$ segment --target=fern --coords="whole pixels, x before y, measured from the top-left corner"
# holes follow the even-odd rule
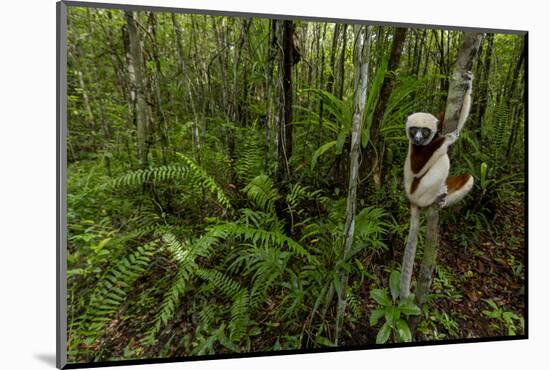
[[[123,187],[138,186],[148,182],[160,182],[178,180],[187,178],[189,174],[189,167],[179,164],[177,165],[168,165],[146,169],[141,169],[130,172],[111,181],[111,182],[106,185],[113,188]]]
[[[236,161],[235,166],[235,171],[241,179],[247,182],[259,175],[263,171],[265,150],[257,135],[256,135],[251,131],[247,129],[247,132],[243,134],[246,138],[241,145],[239,151],[239,156]]]
[[[275,245],[281,247],[286,246],[293,252],[300,256],[304,257],[310,264],[316,265],[320,263],[317,258],[309,253],[302,245],[278,231],[271,231],[243,226],[233,223],[227,223],[213,227],[212,229],[225,235],[225,237],[232,235],[257,244],[266,245]]]
[[[231,208],[230,202],[222,188],[218,186],[214,179],[206,173],[204,169],[189,158],[182,154],[178,153],[178,156],[184,160],[191,171],[190,181],[200,184],[204,188],[208,189],[211,193],[216,194],[217,199],[219,203],[227,208]]]
[[[155,183],[179,180],[185,180],[190,184],[198,188],[208,190],[216,196],[217,202],[227,208],[231,208],[231,204],[223,189],[217,185],[216,181],[200,166],[183,154],[178,153],[178,156],[183,160],[184,164],[169,165],[145,169],[136,170],[119,177],[104,185],[104,188],[114,188],[138,186],[151,182]]]
[[[352,289],[348,289],[348,292],[346,296],[347,306],[350,310],[351,316],[352,321],[356,321],[364,317],[364,310],[362,306],[360,298],[354,293]]]
[[[210,282],[217,288],[227,297],[231,299],[234,298],[241,289],[241,287],[239,283],[231,279],[221,272],[216,270],[201,268],[199,268],[196,273],[201,279],[205,280]]]
[[[275,206],[275,201],[279,199],[279,195],[271,179],[266,175],[259,175],[252,180],[243,190],[251,201],[253,201],[258,208],[269,213],[273,213]]]
[[[232,304],[231,309],[231,320],[228,326],[230,331],[229,339],[234,342],[238,342],[246,335],[248,327],[250,326],[251,322],[249,315],[250,306],[249,305],[249,295],[247,289],[242,289],[238,294]]]
[[[214,233],[208,234],[194,243],[186,245],[177,240],[173,234],[168,233],[163,236],[163,240],[166,244],[167,248],[178,265],[178,272],[170,288],[164,295],[160,310],[155,316],[152,327],[148,331],[143,340],[143,344],[154,344],[157,333],[173,318],[180,300],[190,279],[194,276],[199,268],[195,261],[198,256],[206,256],[210,254],[211,247],[219,240]]]
[[[112,320],[113,314],[117,312],[126,299],[128,292],[132,289],[135,282],[138,278],[144,275],[148,268],[156,248],[156,242],[152,242],[138,247],[136,251],[121,259],[107,271],[96,287],[92,294],[80,325],[79,332],[83,335],[92,338],[96,338],[102,334],[102,331],[106,323]]]

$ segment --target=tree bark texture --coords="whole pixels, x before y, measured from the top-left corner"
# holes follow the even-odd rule
[[[125,11],[125,14],[128,37],[128,51],[127,55],[129,76],[134,104],[134,113],[137,129],[138,160],[142,168],[146,167],[148,163],[148,151],[149,147],[148,138],[149,132],[148,123],[147,104],[145,95],[143,58],[141,48],[141,42],[139,29],[134,18],[134,13],[130,11]]]
[[[481,33],[477,32],[466,32],[464,36],[464,40],[461,48],[459,52],[457,60],[450,84],[445,111],[445,118],[442,131],[443,135],[449,133],[456,131],[465,96],[470,84],[470,77],[467,76],[471,71],[474,58],[480,45]]]
[[[371,141],[374,146],[374,154],[370,147],[363,149],[365,162],[370,162],[373,175],[373,179],[376,189],[381,188],[381,164],[383,157],[384,146],[380,139],[380,129],[389,99],[392,91],[395,85],[395,73],[399,66],[407,30],[406,28],[396,28],[394,32],[387,69],[380,91],[379,97],[374,110],[370,133]]]
[[[345,262],[351,251],[354,238],[356,209],[357,187],[359,164],[360,143],[367,92],[368,72],[368,65],[370,45],[370,35],[368,26],[356,26],[354,52],[354,64],[355,68],[354,77],[354,95],[353,106],[354,110],[352,123],[350,157],[350,166],[348,190],[346,209],[346,221],[344,226],[343,241],[343,253],[342,258]],[[345,270],[341,272],[341,291],[338,292],[338,301],[335,340],[337,345],[340,330],[342,326],[345,309],[348,274]]]

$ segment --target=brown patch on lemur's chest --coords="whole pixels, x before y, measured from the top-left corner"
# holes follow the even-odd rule
[[[441,147],[445,140],[445,137],[439,137],[431,142],[430,144],[424,146],[411,144],[411,169],[413,173],[418,173],[424,166],[432,156],[435,151]]]
[[[425,174],[419,177],[414,177],[413,182],[412,180],[410,192],[412,195],[416,190],[417,189],[419,184],[420,184],[421,179],[423,178]]]

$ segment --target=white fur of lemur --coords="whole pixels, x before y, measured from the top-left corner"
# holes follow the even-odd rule
[[[414,113],[407,118],[406,127],[406,133],[409,140],[409,147],[404,169],[404,180],[406,193],[412,205],[419,207],[428,207],[436,201],[443,207],[451,205],[461,200],[473,188],[473,177],[468,174],[449,177],[450,162],[447,153],[448,147],[455,142],[468,116],[471,103],[471,90],[472,82],[470,74],[469,86],[464,99],[456,131],[446,135],[440,135],[444,117],[437,118],[430,113]]]
[[[461,200],[471,189],[473,185],[473,177],[468,174],[449,177],[450,162],[447,153],[448,147],[456,141],[457,136],[454,132],[441,137],[438,132],[438,119],[429,113],[416,113],[408,117],[406,125],[407,133],[410,143],[404,169],[404,180],[406,193],[412,205],[423,208],[431,205],[437,200],[441,206],[449,206]]]
[[[407,196],[411,204],[411,216],[409,232],[403,258],[400,286],[400,296],[405,299],[410,293],[410,284],[416,249],[416,245],[419,226],[419,218],[420,208],[428,207],[437,202],[440,207],[445,207],[460,201],[473,188],[473,177],[468,173],[457,176],[449,176],[450,161],[447,153],[449,146],[455,142],[468,116],[471,103],[471,91],[472,83],[471,74],[468,73],[468,86],[461,109],[456,130],[446,135],[442,135],[444,114],[440,114],[439,119],[428,113],[414,113],[407,118],[406,125],[406,134],[409,141],[408,152],[404,167],[404,183]]]

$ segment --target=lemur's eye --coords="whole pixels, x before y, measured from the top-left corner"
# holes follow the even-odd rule
[[[429,136],[431,132],[431,130],[427,128],[423,128],[422,131],[423,136]]]

